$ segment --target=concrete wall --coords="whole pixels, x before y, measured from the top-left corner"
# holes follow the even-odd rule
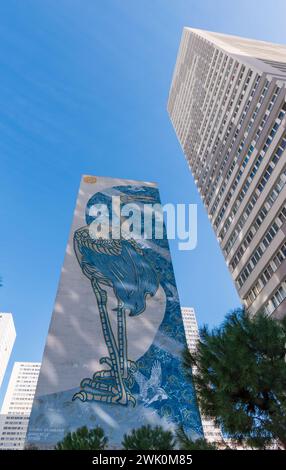
[[[83,177],[81,183],[47,340],[37,389],[30,420],[27,441],[43,448],[51,448],[69,431],[84,425],[92,427],[100,423],[108,436],[111,448],[119,448],[123,434],[146,423],[162,425],[171,429],[182,423],[191,436],[198,437],[202,432],[199,414],[192,385],[185,380],[181,363],[181,352],[186,343],[178,296],[167,239],[159,240],[139,240],[134,244],[125,239],[110,245],[93,245],[77,241],[92,219],[86,216],[86,208],[92,204],[111,201],[111,195],[121,195],[121,202],[136,202],[141,206],[146,201],[150,204],[159,202],[159,194],[155,184],[150,183],[103,178]],[[126,335],[118,335],[119,315],[117,309],[122,305],[126,319]],[[103,317],[104,313],[108,315],[111,329],[107,335]],[[121,357],[120,368],[116,364],[116,356]],[[106,307],[102,302],[105,295],[103,291],[107,294]],[[112,353],[112,335],[115,340]],[[102,358],[109,358],[102,364]]]

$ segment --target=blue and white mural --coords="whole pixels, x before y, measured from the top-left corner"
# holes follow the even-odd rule
[[[150,183],[83,176],[59,286],[28,430],[27,441],[44,448],[52,448],[66,433],[84,425],[92,427],[98,424],[103,427],[109,439],[110,448],[119,448],[124,433],[145,424],[160,425],[174,430],[180,423],[193,439],[202,436],[201,422],[192,385],[185,379],[181,362],[181,352],[185,345],[185,336],[175,279],[166,235],[161,239],[104,239],[91,237],[89,228],[93,221],[90,208],[96,204],[104,204],[111,210],[112,196],[120,196],[121,205],[131,202],[142,205],[160,203],[158,188]]]

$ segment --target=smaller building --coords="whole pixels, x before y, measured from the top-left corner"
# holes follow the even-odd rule
[[[16,337],[16,332],[14,324],[13,317],[11,313],[4,313],[0,312],[0,387],[1,387],[6,370]]]
[[[0,450],[8,449],[11,450],[23,450],[24,448],[27,429],[40,369],[41,363],[27,362],[15,362],[11,375],[1,411],[0,418]]]
[[[195,313],[195,309],[188,307],[182,307],[181,309],[185,332],[187,344],[190,352],[194,353],[197,347],[197,344],[199,340],[199,331]],[[201,414],[201,418],[203,430],[205,438],[208,442],[213,443],[221,444],[224,440],[222,434],[221,429],[214,424],[213,420],[207,418]],[[193,367],[193,373],[196,374],[196,369],[197,368]]]
[[[195,352],[197,345],[198,340],[199,342],[199,331],[194,308],[187,307],[182,307],[181,309],[185,332],[187,344],[189,349],[191,353]]]

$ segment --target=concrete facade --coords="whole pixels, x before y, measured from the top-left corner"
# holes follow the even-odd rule
[[[199,331],[194,308],[190,307],[182,307],[181,309],[185,332],[187,344],[190,352],[193,353],[195,352],[197,347],[197,343],[199,340]],[[207,418],[201,413],[201,419],[204,436],[207,441],[211,443],[215,443],[220,445],[224,444],[224,441],[221,430],[212,420]],[[194,366],[193,371],[195,375],[196,369]]]
[[[15,362],[13,368],[1,410],[0,419],[0,450],[24,450],[25,440],[29,418],[32,407],[34,397],[40,369],[40,363],[28,362]]]
[[[286,46],[189,28],[184,28],[169,95],[168,112],[211,222],[241,300],[252,315],[263,308],[269,315],[279,318],[286,313],[286,169],[285,154],[286,144],[285,121],[286,105]]]
[[[202,435],[201,421],[192,386],[184,377],[181,361],[181,352],[186,343],[178,296],[166,234],[162,240],[153,239],[94,239],[91,235],[91,228],[97,217],[93,211],[99,205],[106,205],[110,210],[114,196],[120,197],[120,203],[115,212],[119,220],[127,222],[120,212],[126,203],[138,204],[142,215],[145,204],[155,204],[160,202],[158,189],[154,183],[88,176],[83,176],[81,183],[47,340],[27,435],[27,443],[50,449],[69,432],[85,425],[90,428],[96,425],[102,426],[109,440],[109,447],[115,449],[120,448],[123,434],[145,424],[159,424],[169,429],[175,429],[178,424],[182,424],[191,437],[196,438]]]

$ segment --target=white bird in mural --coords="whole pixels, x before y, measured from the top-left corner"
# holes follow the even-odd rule
[[[162,372],[161,365],[159,361],[155,361],[152,367],[150,378],[148,379],[141,373],[137,370],[133,375],[133,376],[138,384],[140,391],[139,393],[140,397],[143,401],[145,406],[149,406],[152,402],[153,403],[157,401],[165,400],[169,398],[165,390],[161,387],[162,381]]]

